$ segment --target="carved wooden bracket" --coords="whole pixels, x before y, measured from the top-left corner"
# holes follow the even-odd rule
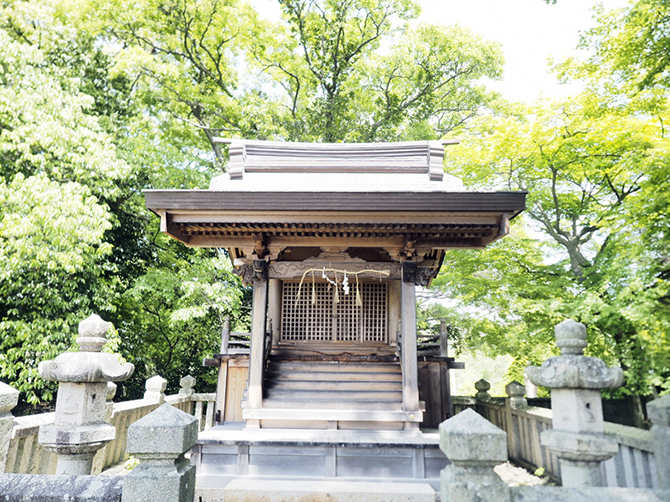
[[[439,270],[428,267],[419,267],[415,262],[406,262],[402,264],[403,274],[403,282],[409,283],[413,283],[420,286],[428,286],[431,280],[437,276]]]
[[[252,264],[245,264],[234,269],[234,273],[241,277],[244,285],[248,285],[256,281],[268,281],[268,262],[264,260],[254,260]]]

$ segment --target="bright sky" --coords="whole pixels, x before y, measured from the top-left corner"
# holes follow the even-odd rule
[[[558,0],[555,5],[548,5],[542,0],[419,0],[423,10],[420,21],[437,24],[459,24],[467,27],[487,39],[502,42],[505,58],[505,73],[503,82],[494,82],[490,85],[509,99],[531,102],[542,96],[559,99],[579,90],[573,86],[560,85],[548,71],[547,61],[552,56],[557,62],[568,56],[586,52],[576,50],[580,32],[595,26],[592,16],[592,7],[597,3],[602,3],[607,11],[627,5],[627,0]]]
[[[575,50],[579,40],[579,33],[595,25],[591,9],[597,3],[602,3],[607,11],[627,5],[627,0],[557,0],[556,5],[548,5],[542,0],[418,0],[422,8],[421,22],[447,25],[457,23],[470,29],[487,39],[502,42],[505,58],[505,73],[503,81],[490,83],[491,87],[499,91],[508,99],[534,102],[538,97],[559,98],[578,92],[578,87],[559,85],[548,71],[547,60],[552,56],[557,62],[567,56],[581,52]],[[278,0],[251,0],[258,10],[269,18],[280,15]]]

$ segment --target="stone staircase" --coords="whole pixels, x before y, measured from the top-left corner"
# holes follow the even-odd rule
[[[405,413],[402,408],[402,375],[399,361],[342,360],[312,361],[279,358],[270,360],[265,373],[263,409],[243,409],[243,418],[260,420],[262,428],[310,428],[356,430],[362,429],[385,430],[401,430],[407,422],[421,422],[422,413]]]

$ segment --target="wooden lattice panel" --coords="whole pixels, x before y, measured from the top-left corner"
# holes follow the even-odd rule
[[[359,283],[362,306],[356,305],[356,285],[351,285],[347,296],[339,286],[338,293],[339,303],[335,303],[335,287],[327,283],[316,283],[306,282],[300,287],[298,282],[283,282],[281,340],[285,342],[308,341],[363,343],[385,343],[387,339],[387,320],[388,288],[386,283]],[[315,302],[311,303],[313,295]]]

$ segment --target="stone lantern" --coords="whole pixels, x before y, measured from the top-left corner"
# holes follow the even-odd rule
[[[526,373],[533,384],[551,388],[551,396],[553,415],[553,429],[542,432],[541,440],[560,460],[562,484],[567,487],[578,487],[601,486],[600,463],[615,455],[619,449],[616,441],[604,435],[601,389],[619,387],[623,382],[622,368],[608,368],[601,359],[582,355],[586,345],[586,326],[573,320],[567,320],[555,326],[556,344],[561,350],[561,356],[551,358],[544,362],[541,367],[529,366]]]
[[[58,454],[57,474],[80,475],[90,475],[94,453],[115,438],[115,427],[104,422],[107,390],[107,383],[123,381],[130,377],[135,368],[131,363],[120,364],[116,355],[101,352],[110,325],[95,314],[79,323],[79,336],[76,340],[80,351],[61,354],[53,360],[40,362],[39,373],[45,380],[59,382],[54,423],[40,427],[38,440],[44,449]]]

